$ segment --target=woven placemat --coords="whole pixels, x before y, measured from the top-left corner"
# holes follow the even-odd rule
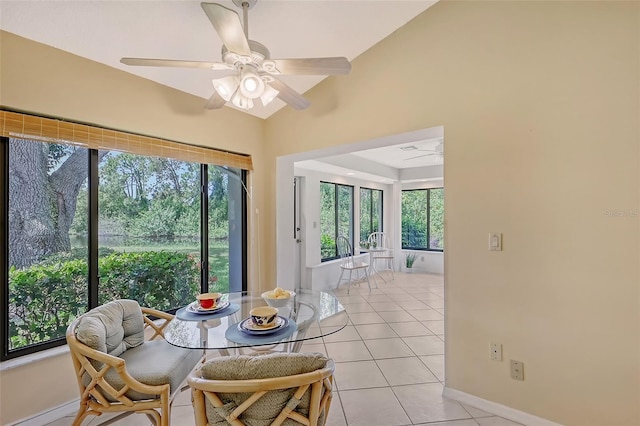
[[[209,314],[198,314],[187,311],[185,307],[179,309],[176,313],[176,318],[186,321],[201,321],[208,320],[225,317],[237,312],[240,308],[239,304],[231,303],[228,307]]]
[[[225,337],[229,340],[238,344],[259,345],[272,344],[289,337],[297,330],[297,325],[294,320],[289,320],[287,325],[276,331],[275,332],[263,335],[251,335],[240,331],[238,325],[241,321],[237,323],[230,325],[225,333]]]

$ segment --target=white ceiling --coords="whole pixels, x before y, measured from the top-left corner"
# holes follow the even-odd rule
[[[125,66],[119,62],[121,57],[134,57],[205,61],[220,61],[222,43],[197,0],[168,1],[150,0],[124,1],[104,0],[100,1],[80,0],[55,1],[49,0],[0,0],[0,28],[7,31],[128,72],[203,98],[203,105],[213,92],[211,70]],[[432,5],[436,0],[322,0],[260,0],[249,12],[249,38],[264,44],[270,49],[272,58],[292,58],[342,56],[352,60]],[[286,76],[281,79],[302,94],[322,80],[321,76]],[[267,118],[286,104],[277,99],[266,107],[257,106],[248,112],[258,117]],[[242,13],[230,0],[220,0],[219,3]]]
[[[198,69],[131,67],[120,63],[120,57],[132,57],[208,61],[220,61],[222,45],[211,23],[200,6],[200,0],[131,0],[127,1],[105,0],[0,0],[0,28],[16,34],[201,97],[204,105],[213,92],[212,82],[213,71]],[[344,56],[352,60],[432,5],[438,0],[259,0],[249,12],[249,37],[267,46],[273,58]],[[434,167],[442,164],[442,158],[436,155],[409,158],[432,152],[442,138],[407,143],[296,163],[300,167],[381,182],[401,180],[403,173],[407,176],[430,176]],[[281,80],[302,94],[321,81],[323,76],[282,76]],[[259,105],[247,112],[265,119],[286,105],[277,99],[266,107]],[[220,4],[242,13],[230,0],[219,0]],[[413,145],[416,150],[402,150]]]
[[[377,162],[398,169],[404,169],[436,165],[441,165],[443,161],[442,148],[438,148],[443,143],[443,139],[434,139],[389,146],[361,151],[353,152],[352,155],[365,159]]]
[[[294,164],[296,168],[309,170],[375,182],[389,184],[395,181],[408,182],[434,180],[442,180],[444,156],[438,154],[443,150],[443,137],[413,142],[398,144],[333,156],[317,158],[312,160],[299,161]]]

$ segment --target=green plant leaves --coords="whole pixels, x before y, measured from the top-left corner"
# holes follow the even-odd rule
[[[88,302],[88,269],[85,251],[79,250],[72,252],[50,256],[46,261],[24,269],[11,268],[9,274],[9,306],[10,350],[64,336],[67,326],[73,319],[87,310]],[[187,254],[165,251],[151,252],[111,253],[99,258],[100,283],[99,288],[99,303],[103,304],[111,300],[127,298],[137,300],[141,305],[163,310],[168,310],[182,306],[193,300],[199,291],[199,270],[196,259]]]

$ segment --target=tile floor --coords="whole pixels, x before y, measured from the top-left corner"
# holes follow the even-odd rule
[[[311,340],[302,346],[302,352],[322,352],[336,361],[335,379],[336,388],[326,426],[399,426],[403,425],[492,426],[514,426],[519,424],[475,408],[442,397],[444,382],[444,333],[443,318],[444,300],[443,277],[439,275],[395,273],[395,280],[384,283],[378,278],[378,288],[369,292],[366,285],[353,285],[348,296],[345,284],[336,293],[349,315],[350,322],[343,330],[322,339]],[[173,402],[172,426],[194,425],[189,391],[185,391]],[[144,415],[132,415],[112,424],[123,426],[149,425]],[[48,425],[53,426],[70,425],[72,418],[66,417]],[[84,420],[87,425],[105,424],[103,417]]]

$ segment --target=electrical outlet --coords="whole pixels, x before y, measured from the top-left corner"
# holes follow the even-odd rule
[[[502,361],[502,345],[499,343],[490,342],[490,359],[496,361]]]
[[[422,258],[419,260],[424,261],[425,260],[424,255],[420,257]]]
[[[524,367],[523,363],[519,361],[511,360],[511,378],[522,381],[524,380]]]

